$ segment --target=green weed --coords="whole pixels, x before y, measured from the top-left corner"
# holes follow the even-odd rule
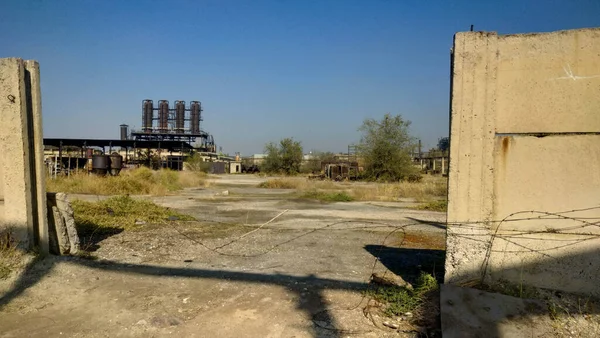
[[[384,313],[390,316],[395,315],[401,315],[407,312],[412,312],[422,305],[429,293],[438,289],[438,281],[430,274],[422,272],[418,278],[416,283],[413,289],[409,289],[397,286],[382,286],[366,291],[366,294],[379,302],[385,304]]]

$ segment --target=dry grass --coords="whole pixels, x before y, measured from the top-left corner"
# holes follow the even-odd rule
[[[283,177],[281,178],[273,178],[259,184],[258,188],[279,189],[293,189],[305,191],[305,190],[326,189],[336,190],[343,189],[343,186],[331,181],[317,181],[309,180],[305,178],[297,177]]]
[[[311,190],[306,192],[300,197],[310,199],[314,199],[326,202],[349,202],[354,200],[353,197],[342,191],[340,192],[327,192],[316,190]]]
[[[23,252],[17,249],[17,244],[11,234],[12,232],[11,227],[7,227],[0,230],[0,280],[8,278],[12,273],[13,271],[18,270],[22,267],[24,260],[24,256]]]
[[[369,200],[392,201],[402,198],[413,198],[419,201],[428,201],[433,198],[441,197],[445,197],[447,193],[447,181],[444,177],[425,176],[421,182],[407,182],[371,184],[367,186],[353,189],[353,195],[358,200]]]
[[[110,231],[115,228],[124,229],[135,228],[137,224],[146,223],[155,224],[173,220],[193,220],[193,217],[180,214],[167,208],[159,206],[150,201],[141,199],[135,199],[128,196],[117,196],[96,202],[90,202],[78,200],[74,200],[72,203],[77,230],[80,237],[88,236],[99,231]]]
[[[259,187],[273,189],[295,189],[306,195],[306,192],[331,190],[336,191],[343,191],[354,200],[363,201],[395,201],[402,198],[412,198],[418,201],[428,202],[442,197],[446,197],[447,191],[447,179],[443,177],[426,176],[419,182],[377,183],[347,182],[317,181],[309,180],[305,178],[296,178],[290,177],[270,179],[260,184]],[[436,209],[440,209],[442,205],[436,205]]]
[[[14,270],[20,267],[22,260],[22,255],[19,251],[14,248],[2,248],[0,251],[0,280],[8,278]]]
[[[153,171],[147,168],[143,167],[138,169],[122,171],[119,176],[112,176],[102,177],[94,175],[79,174],[47,180],[47,191],[86,194],[111,195],[142,194],[161,196],[188,187],[206,186],[205,173],[192,171],[177,171],[167,170]]]

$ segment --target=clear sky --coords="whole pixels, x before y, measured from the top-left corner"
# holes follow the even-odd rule
[[[245,155],[261,152],[265,143],[289,136],[302,141],[305,150],[342,151],[360,138],[357,129],[366,117],[381,118],[386,112],[399,113],[413,122],[412,131],[427,147],[434,146],[438,138],[448,134],[449,54],[454,32],[469,30],[471,23],[478,30],[496,31],[501,34],[545,31],[600,26],[600,0],[524,0],[482,1],[444,0],[435,1],[413,0],[362,1],[344,0],[215,1],[2,0],[0,7],[0,57],[19,57],[39,60],[41,69],[44,133],[47,137],[118,138],[121,122],[139,128],[141,124],[141,103],[142,99],[201,101],[205,110],[203,128],[214,135],[216,144],[231,154],[238,151]]]

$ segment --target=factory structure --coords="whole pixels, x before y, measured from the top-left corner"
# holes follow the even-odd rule
[[[153,100],[142,100],[141,114],[142,124],[141,130],[130,130],[129,126],[125,124],[120,125],[120,137],[113,139],[44,138],[45,158],[50,174],[65,173],[84,169],[99,174],[118,174],[122,168],[145,166],[155,169],[166,168],[177,170],[182,170],[184,161],[190,156],[198,154],[207,162],[216,162],[215,167],[219,168],[226,163],[229,168],[229,162],[235,162],[235,158],[220,156],[216,151],[216,147],[213,136],[201,128],[203,110],[200,101],[190,101],[188,106],[185,101],[178,100],[172,105],[166,100],[160,100],[155,104]]]
[[[192,144],[199,140],[196,148],[202,151],[214,153],[216,151],[213,137],[209,134],[201,129],[202,113],[202,107],[200,101],[191,101],[187,109],[185,101],[176,100],[172,108],[167,100],[160,100],[155,107],[153,100],[144,100],[142,103],[142,129],[138,131],[132,131],[129,133],[127,125],[121,125],[121,139],[143,140],[154,141],[177,141]]]

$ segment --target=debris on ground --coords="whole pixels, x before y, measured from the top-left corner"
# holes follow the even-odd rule
[[[376,272],[371,275],[371,282],[377,284],[381,285],[394,286],[400,287],[413,290],[413,286],[410,283],[406,282],[403,278],[397,275],[390,272],[384,273],[380,273]]]

